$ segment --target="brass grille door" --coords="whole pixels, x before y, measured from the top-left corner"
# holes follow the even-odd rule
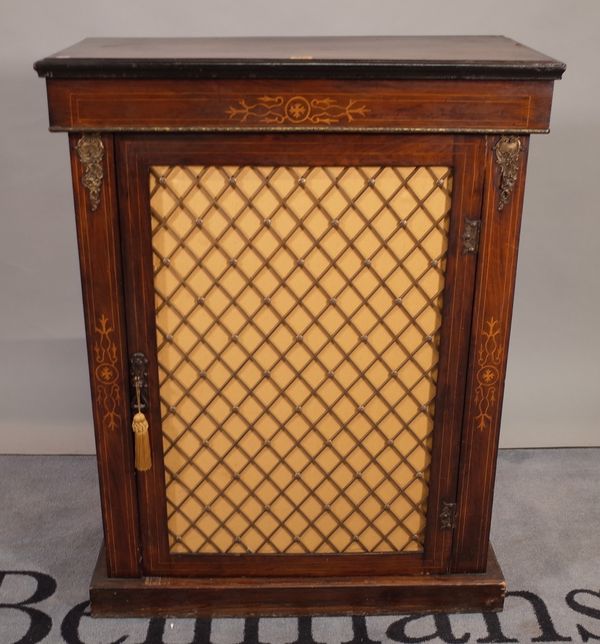
[[[445,570],[451,546],[451,531],[439,515],[455,497],[455,466],[464,381],[466,346],[459,324],[469,315],[474,271],[473,248],[463,244],[464,224],[479,204],[478,187],[461,185],[478,152],[473,145],[447,137],[429,137],[424,149],[414,137],[251,137],[172,137],[125,141],[121,147],[122,163],[135,167],[135,186],[122,186],[127,206],[124,250],[141,258],[127,279],[131,349],[147,355],[149,419],[153,456],[153,469],[138,474],[142,493],[141,523],[145,569],[154,574],[337,574],[378,569],[386,574]],[[450,344],[447,328],[455,324]]]

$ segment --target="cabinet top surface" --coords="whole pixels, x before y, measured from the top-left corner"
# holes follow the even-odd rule
[[[242,38],[87,38],[72,46],[36,62],[34,66],[39,75],[51,78],[295,78],[466,79],[556,79],[562,76],[566,65],[504,36],[375,36],[371,37],[264,37]]]

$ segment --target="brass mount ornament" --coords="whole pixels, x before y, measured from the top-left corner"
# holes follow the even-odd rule
[[[82,177],[82,184],[88,190],[91,212],[96,211],[99,205],[102,182],[104,177],[102,164],[104,155],[104,145],[99,134],[84,134],[78,141],[76,147],[79,159],[84,169]]]
[[[519,159],[522,147],[521,139],[516,136],[502,136],[498,141],[495,147],[495,151],[496,161],[500,169],[500,193],[498,201],[498,210],[503,210],[510,198],[517,180],[519,165]]]

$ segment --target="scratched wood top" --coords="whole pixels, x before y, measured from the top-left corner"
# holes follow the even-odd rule
[[[89,38],[36,62],[34,66],[40,76],[55,78],[241,78],[440,79],[559,79],[566,65],[504,36],[375,36],[369,37],[282,37],[238,38]]]

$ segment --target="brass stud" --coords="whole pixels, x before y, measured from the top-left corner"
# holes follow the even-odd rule
[[[335,297],[331,297],[329,300],[329,303],[332,305],[336,305],[337,303],[337,299]]]
[[[302,334],[298,334],[296,337],[296,341],[299,342],[303,342],[303,336]]]
[[[363,342],[367,342],[368,340],[368,336],[365,334],[364,334],[360,336],[360,340]]]
[[[205,303],[205,298],[203,297],[198,297],[197,300],[196,299],[198,305],[203,306]]]
[[[329,439],[325,441],[325,445],[328,446],[332,446],[333,442]]]
[[[296,479],[300,479],[301,478],[301,474],[299,472],[295,472],[294,474],[294,478]]]
[[[327,376],[330,378],[334,378],[335,375],[333,371],[329,370],[331,371],[328,371]]]
[[[201,228],[203,225],[203,221],[199,216],[195,221],[197,227]]]
[[[158,183],[162,186],[163,186],[167,185],[167,181],[165,176],[160,176],[158,179]]]
[[[432,343],[433,341],[433,336],[429,335],[425,337],[425,341],[428,343]]]
[[[438,267],[439,263],[439,261],[435,259],[430,262],[431,267],[435,267],[434,268]]]
[[[372,263],[370,259],[366,259],[363,261],[363,265],[366,267],[370,267]]]
[[[271,443],[270,439],[265,439],[263,442],[263,446],[268,447],[272,444]]]
[[[231,409],[232,413],[236,414],[239,410],[239,407],[237,405],[233,405]]]
[[[362,479],[362,472],[359,471],[355,473],[355,478],[358,479]]]
[[[383,509],[387,511],[391,510],[390,509],[390,505],[387,503],[386,502],[383,506]]]
[[[263,303],[267,305],[270,305],[271,303],[271,298],[267,296],[263,298]]]
[[[270,512],[270,508],[271,509],[269,504],[265,504],[267,505],[264,505],[264,509],[266,512]]]
[[[326,505],[325,503],[323,507],[325,511],[330,511],[331,509],[331,505],[327,503]]]
[[[206,373],[205,371],[201,370],[200,372],[199,370],[198,376],[201,378],[205,378],[207,374]]]
[[[306,181],[305,177],[300,177],[298,180],[298,184],[301,186],[303,186],[305,185]]]
[[[302,410],[302,409],[301,405],[296,405],[295,407],[295,411],[296,413],[300,413]]]
[[[263,377],[267,379],[271,377],[271,372],[269,370],[265,370],[263,373]]]
[[[395,304],[397,305],[401,305],[402,303],[402,298],[400,297],[396,297],[394,301]]]
[[[267,228],[271,226],[271,220],[269,219],[265,219],[263,223],[266,228],[267,226]]]
[[[162,259],[162,264],[165,266],[170,266],[170,262],[171,263],[169,258],[166,257]]]
[[[387,440],[387,445],[391,447],[395,446],[394,445],[394,440],[390,438],[390,439]]]
[[[229,261],[230,266],[236,266],[237,264],[237,259],[235,258],[231,258]]]
[[[172,334],[168,334],[165,336],[165,340],[168,342],[172,342],[173,340],[173,336]]]
[[[427,412],[428,410],[428,406],[426,404],[422,404],[420,407],[420,411],[423,412]]]
[[[372,177],[368,180],[367,184],[371,187],[373,187],[375,185],[376,181],[374,177]]]
[[[304,264],[304,260],[303,258],[299,258],[296,263],[297,263],[298,266],[302,267]]]
[[[239,339],[239,336],[236,334],[232,334],[231,336],[231,340],[233,343],[237,343]]]
[[[399,227],[402,228],[406,228],[408,223],[407,220],[401,220],[399,223]]]
[[[357,407],[357,411],[360,412],[364,412],[365,410],[365,409],[364,405],[360,405]]]
[[[397,370],[393,370],[390,372],[390,376],[393,378],[396,378],[398,376],[398,372]]]
[[[174,413],[178,410],[177,409],[175,405],[171,405],[169,408],[170,413]]]
[[[338,228],[340,224],[339,220],[338,219],[334,219],[333,221],[332,219],[331,226],[334,228]]]
[[[418,472],[415,474],[415,478],[419,479],[423,479],[424,477],[424,473],[422,472]]]
[[[438,179],[435,183],[436,186],[439,187],[443,187],[445,183],[444,179]]]
[[[240,478],[240,474],[236,472],[234,473],[233,474],[233,479],[235,480],[239,480]]]
[[[231,186],[235,186],[237,182],[235,177],[231,176],[228,181],[229,185]]]

